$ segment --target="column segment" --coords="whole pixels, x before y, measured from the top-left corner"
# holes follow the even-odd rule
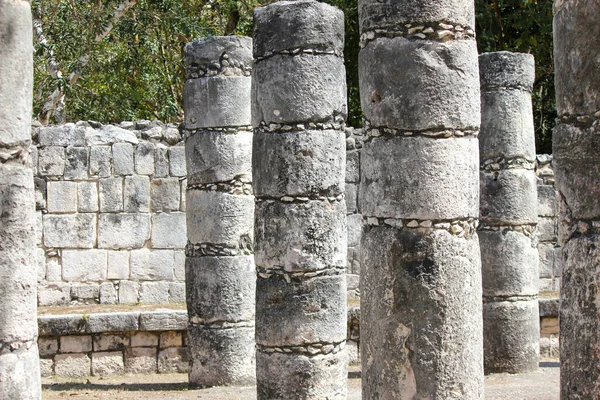
[[[257,278],[256,319],[257,390],[259,399],[345,399],[347,374],[346,335],[346,283],[345,272],[347,247],[345,190],[345,146],[344,121],[347,113],[345,75],[343,59],[344,27],[343,13],[337,8],[311,0],[277,2],[255,10],[253,90],[253,125],[255,129],[253,148],[253,171],[256,197],[255,234]]]
[[[558,194],[559,222],[559,242],[563,247],[564,260],[560,294],[560,348],[561,370],[561,399],[585,399],[600,398],[600,178],[600,35],[598,31],[598,20],[600,13],[600,3],[596,0],[566,0],[555,2],[554,29],[554,52],[557,118],[557,125],[553,134],[553,163]]]
[[[251,156],[252,152],[251,99],[252,40],[246,37],[227,36],[205,38],[186,45],[184,50],[186,71],[185,98],[186,157],[187,165],[187,198],[186,296],[189,319],[188,338],[190,357],[189,380],[193,386],[238,385],[252,384],[255,380],[254,330],[255,272],[253,257],[253,230],[254,198],[252,192]]]
[[[480,173],[481,195],[479,235],[481,247],[482,265],[484,325],[484,365],[486,373],[502,372],[515,373],[537,370],[539,359],[539,336],[538,283],[539,279],[537,241],[535,234],[537,222],[537,187],[535,171],[535,143],[531,96],[535,73],[534,59],[532,55],[504,52],[480,54],[481,101],[482,115],[480,142]]]
[[[479,212],[479,155],[477,138],[480,122],[480,100],[477,52],[474,34],[474,3],[468,0],[400,1],[359,0],[361,47],[359,57],[361,102],[365,117],[365,141],[362,153],[360,199],[365,225],[361,248],[361,329],[362,397],[366,399],[388,398],[483,399],[481,272],[479,245],[476,229]]]
[[[35,229],[36,224],[33,175],[28,160],[31,143],[31,128],[33,73],[32,21],[29,1],[0,0],[0,398],[13,399],[41,399],[40,369],[37,342],[37,265],[33,255],[36,248]]]

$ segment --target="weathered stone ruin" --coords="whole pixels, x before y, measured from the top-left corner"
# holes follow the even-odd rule
[[[346,330],[346,205],[344,199],[345,150],[344,121],[347,113],[345,75],[343,59],[344,27],[343,13],[336,8],[310,0],[275,3],[255,10],[252,120],[255,129],[253,147],[253,174],[256,199],[255,228],[255,259],[257,271],[256,305],[257,391],[259,399],[321,398],[346,399],[347,359],[345,348]]]
[[[254,315],[255,311],[255,271],[253,253],[253,232],[254,198],[252,194],[252,139],[250,101],[251,93],[252,43],[250,37],[208,37],[185,46],[185,58],[187,78],[185,90],[185,112],[187,175],[187,234],[186,261],[187,307],[189,316],[188,337],[190,356],[189,380],[192,385],[253,384],[255,377]]]
[[[600,76],[599,68],[600,38],[598,34],[598,17],[600,13],[600,3],[595,0],[568,0],[555,2],[554,37],[556,104],[558,119],[553,135],[553,154],[559,205],[559,240],[563,247],[564,262],[562,276],[560,313],[561,399],[585,399],[598,398],[600,394],[600,307],[598,301],[600,288],[598,280],[600,269]]]
[[[37,338],[38,332],[36,316],[36,277],[34,252],[35,248],[35,209],[33,177],[31,168],[27,161],[31,142],[31,126],[33,79],[32,27],[30,5],[27,1],[1,0],[0,5],[0,399],[41,399],[41,392]]]
[[[476,44],[474,38],[474,4],[469,0],[454,1],[444,0],[419,2],[360,0],[359,5],[361,48],[359,59],[361,103],[365,118],[365,141],[362,154],[360,200],[365,223],[361,252],[361,349],[363,398],[443,398],[482,399],[483,395],[481,272],[478,238],[475,230],[479,213],[479,153],[477,136],[480,123],[479,79]]]
[[[483,294],[484,344],[484,366],[486,373],[499,372],[518,373],[537,369],[539,358],[539,338],[540,334],[538,300],[538,254],[535,233],[538,215],[537,184],[534,170],[536,158],[531,93],[535,76],[533,56],[525,54],[498,52],[479,55],[482,114],[480,141],[481,188],[479,236],[481,247]]]

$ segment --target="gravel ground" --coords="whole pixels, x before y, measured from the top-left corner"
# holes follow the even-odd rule
[[[80,379],[68,378],[43,378],[43,399],[48,400],[81,399],[131,400],[180,399],[240,400],[256,400],[255,387],[238,387],[201,389],[189,390],[187,386],[187,374],[155,374],[151,375],[126,375],[106,377],[92,377]],[[497,374],[486,376],[485,380],[486,400],[559,400],[559,363],[555,360],[540,363],[540,370],[531,373],[521,374]],[[348,400],[361,400],[360,367],[351,367],[349,372],[348,389]]]

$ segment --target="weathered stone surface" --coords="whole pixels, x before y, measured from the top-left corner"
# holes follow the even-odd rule
[[[51,359],[40,359],[40,373],[41,377],[50,377],[54,375],[53,369],[54,361]]]
[[[188,316],[186,310],[170,310],[168,311],[144,312],[140,313],[140,329],[147,331],[183,330],[187,328]]]
[[[43,215],[43,239],[45,247],[64,248],[91,248],[95,245],[96,231],[96,218],[95,214],[87,214],[82,213],[78,214],[67,214],[63,215],[47,214]]]
[[[78,184],[76,182],[60,181],[49,181],[47,184],[47,211],[51,213],[69,213],[77,211],[77,199],[78,195],[77,188]]]
[[[92,337],[89,335],[80,335],[76,336],[64,336],[60,337],[60,349],[61,353],[83,353],[87,352],[92,351]]]
[[[38,285],[37,296],[38,303],[40,306],[61,305],[65,305],[70,303],[70,285],[65,283],[56,282],[51,284],[45,285]]]
[[[557,193],[555,188],[551,185],[537,185],[538,195],[538,216],[552,216],[552,217],[557,215],[557,203],[556,199]]]
[[[144,176],[126,176],[124,182],[124,211],[129,213],[144,212],[149,212],[150,202],[150,182],[148,177]]]
[[[158,354],[158,373],[183,373],[188,372],[188,366],[189,360],[188,353],[186,348],[179,347],[167,348],[169,349],[161,350]]]
[[[135,312],[124,312],[120,313],[99,313],[90,315],[86,322],[86,333],[101,333],[115,331],[113,332],[139,330],[139,322],[138,322],[140,314]]]
[[[107,178],[99,180],[99,196],[100,212],[123,212],[123,179],[119,177],[117,178]]]
[[[345,174],[340,172],[345,170],[345,137],[342,131],[330,130],[316,131],[308,130],[297,132],[289,132],[278,134],[259,132],[255,133],[253,145],[255,147],[253,163],[254,189],[256,196],[279,198],[285,196],[297,197],[302,196],[337,196],[344,192]]]
[[[159,179],[152,179],[150,188],[151,198],[151,210],[154,212],[177,211],[180,209],[180,184],[178,178],[163,178]]]
[[[528,237],[521,233],[512,231],[478,231],[481,249],[483,292],[484,297],[531,296],[536,296],[538,292],[538,252],[532,237]]]
[[[127,248],[139,248],[144,246],[145,241],[150,238],[150,219],[149,214],[100,214],[98,224],[98,248],[110,248],[114,249]]]
[[[38,170],[40,175],[45,176],[61,176],[64,174],[66,158],[65,153],[65,147],[52,146],[50,147],[42,147],[39,149]]]
[[[511,225],[534,224],[538,221],[537,206],[537,186],[535,172],[531,170],[517,169],[508,169],[493,173],[481,172],[481,196],[480,203],[481,219],[486,221],[486,223],[496,225]]]
[[[343,342],[346,337],[345,327],[347,322],[346,313],[346,281],[344,275],[294,279],[289,283],[282,277],[258,278],[256,286],[256,341],[258,345],[274,347],[287,346],[299,346],[317,343],[336,343]]]
[[[393,0],[382,2],[375,0],[361,0],[359,4],[359,19],[361,32],[366,32],[376,29],[380,29],[402,27],[406,24],[435,24],[441,21],[448,23],[461,25],[473,29],[475,24],[475,15],[472,2],[465,0],[440,0],[433,2],[429,1],[409,0]]]
[[[132,250],[130,254],[130,275],[132,279],[139,280],[172,280],[173,276],[173,267],[174,259],[172,250],[156,250],[141,249],[137,250]]]
[[[530,301],[512,301],[484,303],[483,309],[484,329],[484,363],[486,373],[504,372],[511,373],[519,373],[525,371],[532,371],[538,368],[539,354],[539,341],[540,329],[538,313],[538,300]]]
[[[118,175],[131,175],[134,173],[134,169],[133,146],[129,143],[116,143],[112,145],[112,153],[113,159],[114,173]]]
[[[71,298],[74,300],[93,301],[99,299],[99,284],[73,284],[71,287]],[[83,279],[86,280],[94,280],[92,279]]]
[[[38,316],[37,320],[39,328],[39,333],[40,337],[47,336],[58,336],[74,334],[81,334],[85,333],[85,320],[82,315],[72,314],[68,314],[66,315],[42,315]]]
[[[118,298],[116,288],[112,282],[105,282],[100,284],[99,293],[99,298],[100,304],[118,304]]]
[[[381,226],[368,229],[363,234],[361,260],[361,293],[369,293],[369,301],[361,301],[361,327],[367,326],[371,329],[361,329],[361,358],[363,362],[363,398],[374,398],[379,393],[385,393],[392,398],[404,398],[421,397],[482,399],[483,395],[482,322],[480,249],[476,238],[459,238],[446,231],[427,228],[398,230],[388,227]]]
[[[244,248],[252,244],[253,230],[254,197],[250,196],[229,195],[225,193],[194,190],[187,190],[187,235],[190,243],[201,243],[222,244],[226,246],[236,248],[240,247]]]
[[[136,347],[127,349],[125,356],[125,372],[128,373],[138,374],[142,373],[155,373],[157,370],[157,364],[156,349],[152,348],[134,348]]]
[[[71,146],[85,146],[85,127],[76,125],[73,123],[66,123],[68,124],[53,126],[41,126],[38,133],[38,142],[40,146],[60,146],[64,147]],[[14,99],[14,93],[12,98]]]
[[[92,353],[92,365],[91,369],[94,376],[103,376],[115,374],[120,374],[124,373],[124,367],[123,352],[98,352]]]
[[[307,43],[319,50],[330,50],[342,54],[344,47],[344,16],[342,11],[325,3],[301,0],[291,2],[274,4],[267,7],[256,8],[254,16],[255,20],[255,28],[253,33],[254,41],[253,57],[264,57],[281,51],[307,47]]]
[[[153,248],[163,248],[180,249],[184,248],[187,242],[186,219],[186,213],[175,212],[177,213],[162,213],[152,215],[152,229],[151,240]]]
[[[346,171],[345,181],[352,183],[360,183],[360,155],[361,155],[360,151],[347,151],[346,154],[346,168],[345,173]]]
[[[237,177],[243,176],[251,181],[252,167],[251,161],[252,147],[252,131],[240,131],[234,134],[222,132],[208,131],[204,132],[200,131],[188,138],[185,146],[186,152],[188,181],[190,185],[230,181]]]
[[[253,62],[252,57],[252,39],[249,37],[233,36],[215,36],[202,38],[190,43],[186,44],[184,51],[184,61],[186,69],[190,69],[195,64],[204,66],[223,60],[225,55],[239,65],[246,66],[251,66]]]
[[[107,146],[94,146],[90,148],[90,161],[89,172],[91,176],[107,177],[111,176],[112,164],[111,162],[112,158],[112,152],[111,147]]]
[[[135,168],[135,173],[142,175],[150,175],[154,174],[154,153],[155,147],[153,143],[149,142],[141,142],[135,146],[134,154]]]
[[[87,146],[105,145],[123,142],[134,144],[138,144],[139,140],[133,132],[114,125],[104,125],[98,128],[87,128],[85,131],[85,141]]]
[[[81,212],[98,212],[99,208],[98,199],[98,186],[96,182],[90,181],[85,182],[79,182],[77,185],[78,211]]]
[[[174,281],[185,281],[185,267],[186,257],[184,251],[180,250],[176,250],[174,253]]]
[[[40,356],[51,356],[55,355],[58,351],[58,340],[55,338],[38,338],[38,344],[39,352]]]
[[[101,281],[106,279],[107,273],[107,255],[105,250],[92,249],[86,250],[63,250],[62,255],[62,270],[63,280],[75,282],[90,281]]]
[[[108,260],[107,279],[116,280],[125,279],[129,279],[129,265],[130,259],[128,251],[108,251]]]
[[[54,369],[55,375],[60,376],[74,378],[89,376],[91,373],[91,360],[87,354],[60,354],[54,357]]]
[[[212,77],[187,80],[184,88],[185,124],[187,130],[210,127],[241,126],[251,125],[251,112],[249,99],[251,91],[251,79],[247,77],[235,76],[216,76]]]
[[[180,177],[185,177],[187,172],[186,171],[186,167],[185,146],[176,146],[169,149],[170,172],[171,176]]]
[[[169,167],[168,148],[162,144],[158,144],[155,149],[155,153],[154,157],[155,161],[154,173],[154,177],[160,178],[169,176]]]
[[[306,122],[329,122],[335,116],[340,116],[345,119],[347,112],[344,60],[333,55],[328,56],[305,54],[291,57],[287,55],[276,55],[260,62],[254,66],[252,84],[255,89],[252,94],[252,124],[256,127],[263,121],[267,124],[278,124]]]
[[[181,347],[183,344],[182,336],[181,332],[171,331],[167,331],[160,334],[160,348],[177,347]]]
[[[159,337],[156,333],[142,332],[136,332],[131,335],[131,347],[135,348],[136,347],[157,347],[159,343]]]
[[[539,258],[539,278],[552,278],[553,274],[556,250],[553,244],[540,243],[537,248],[538,248]]]
[[[28,348],[24,346],[17,350],[3,353],[0,357],[0,388],[2,396],[8,399],[41,399],[40,370],[40,366],[37,346],[35,342]],[[0,5],[0,13],[4,11]]]
[[[186,303],[186,294],[185,283],[179,282],[170,282],[168,286],[169,286],[169,303]]]
[[[253,256],[238,256],[236,257],[188,257],[186,261],[186,279],[188,312],[190,319],[199,318],[205,325],[218,321],[248,321],[254,319],[254,301],[256,282]]]
[[[460,40],[443,43],[423,40],[415,40],[399,37],[377,39],[361,50],[359,56],[361,103],[366,119],[375,127],[385,127],[413,131],[452,129],[465,129],[478,130],[480,122],[479,77],[477,62],[477,48],[474,40]],[[430,4],[438,6],[439,0]]]
[[[139,298],[141,303],[146,304],[165,304],[169,302],[169,282],[142,282],[140,285]]]
[[[138,302],[139,298],[139,287],[140,287],[139,283],[131,281],[125,281],[123,280],[119,282],[119,294],[118,292],[119,303],[124,304],[134,304]]]
[[[68,147],[66,150],[66,162],[64,175],[64,179],[72,180],[79,179],[87,179],[88,175],[88,161],[89,159],[88,148],[84,147]]]
[[[345,205],[343,201],[312,201],[304,203],[290,203],[262,201],[256,204],[255,218],[262,223],[255,226],[255,259],[258,267],[263,268],[283,269],[291,272],[320,270],[334,267],[343,268],[345,264],[347,243]]]
[[[421,137],[408,138],[394,137],[389,139],[375,138],[364,145],[362,153],[361,184],[359,200],[363,215],[390,218],[421,219],[425,220],[438,219],[450,219],[475,217],[479,216],[479,174],[478,141],[474,138],[465,138],[454,140],[444,140]],[[427,155],[427,161],[423,160],[423,155]]]
[[[555,217],[541,217],[538,219],[537,230],[537,236],[540,241],[548,241],[552,242],[556,241],[557,233],[557,225]]]
[[[341,351],[335,354],[308,356],[296,354],[274,353],[267,354],[257,351],[257,363],[265,367],[257,369],[257,393],[259,399],[279,399],[300,398],[341,400],[346,399],[347,391],[346,385],[348,362],[346,351]]]
[[[189,374],[192,385],[205,385],[209,386],[226,385],[252,385],[255,381],[255,355],[254,328],[249,327],[230,329],[208,329],[201,326],[190,326],[188,333],[189,350],[190,358]]]
[[[501,90],[505,91],[516,88],[521,88],[528,91],[532,90],[535,79],[535,61],[532,54],[510,52],[506,51],[500,51],[498,52],[484,53],[479,56],[479,67],[481,84],[483,92],[490,90]],[[528,115],[526,119],[532,119]]]
[[[347,214],[354,214],[358,212],[358,184],[346,183],[345,190],[345,194],[346,210]]]
[[[127,347],[129,347],[129,336],[126,334],[103,334],[94,336],[93,341],[93,347],[94,351],[104,351],[123,350]]]

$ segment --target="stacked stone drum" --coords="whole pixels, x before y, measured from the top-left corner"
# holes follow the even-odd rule
[[[257,383],[258,399],[346,399],[347,357],[345,349],[346,329],[346,280],[345,275],[347,246],[346,210],[344,195],[345,147],[344,121],[347,113],[345,75],[343,59],[344,29],[344,15],[338,8],[308,0],[275,3],[255,10],[253,89],[253,171],[256,200],[255,227],[255,261],[258,274],[256,304]]]
[[[362,398],[367,399],[431,398],[436,399],[483,399],[481,271],[479,244],[476,229],[479,212],[479,167],[478,134],[480,123],[480,99],[477,49],[474,36],[474,6],[471,0],[387,0],[359,0],[361,47],[359,58],[360,88],[365,130],[361,167],[360,201],[365,224],[361,248],[361,330]]]
[[[251,156],[252,152],[251,97],[252,42],[250,38],[229,36],[205,38],[189,44],[184,48],[186,69],[185,102],[186,155],[187,165],[187,227],[188,243],[186,249],[186,294],[189,319],[188,338],[190,357],[189,381],[191,385],[251,384],[255,381],[254,324],[255,270],[253,259],[253,228],[254,198],[252,194]]]

